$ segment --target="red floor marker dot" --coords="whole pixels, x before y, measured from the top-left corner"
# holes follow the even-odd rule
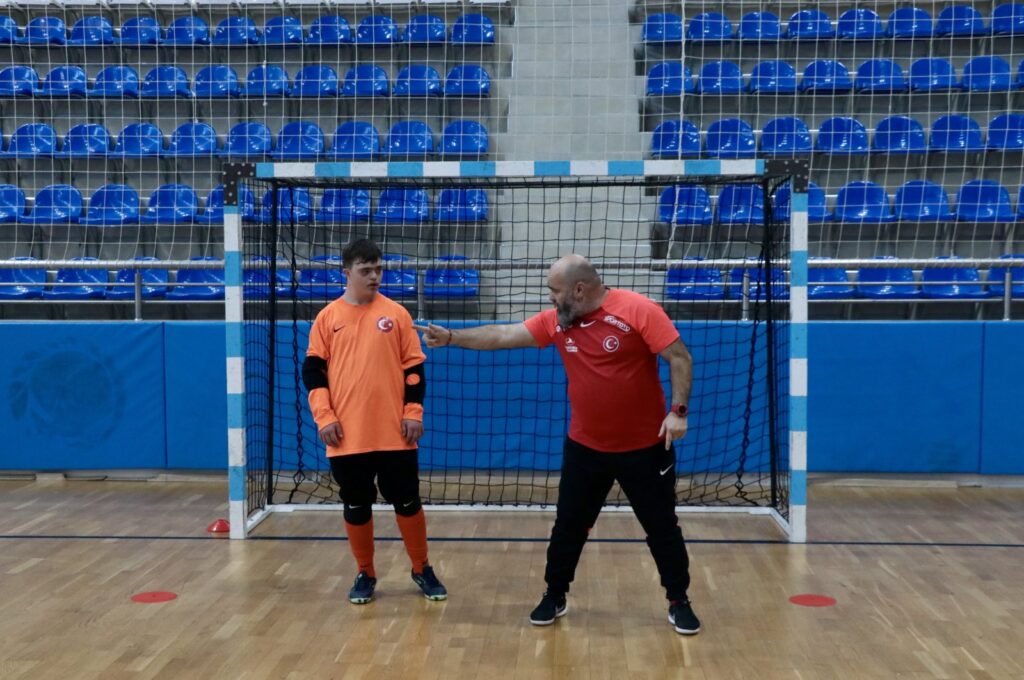
[[[824,607],[833,606],[837,603],[836,599],[827,596],[814,594],[799,594],[789,598],[790,602],[796,605],[810,607]]]
[[[131,596],[131,601],[138,603],[158,603],[170,601],[177,598],[177,594],[172,592],[160,591],[151,591],[149,592],[142,592]]]

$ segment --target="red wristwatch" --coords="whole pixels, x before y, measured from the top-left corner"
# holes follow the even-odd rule
[[[670,411],[671,412],[681,417],[687,417],[688,413],[688,406],[685,404],[672,404]]]

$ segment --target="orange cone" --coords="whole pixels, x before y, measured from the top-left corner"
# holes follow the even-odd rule
[[[207,528],[207,532],[213,537],[226,537],[230,531],[230,525],[228,520],[222,518],[214,521]]]

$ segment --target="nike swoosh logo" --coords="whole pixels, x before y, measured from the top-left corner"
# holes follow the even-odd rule
[[[658,472],[660,476],[664,476],[667,472],[673,468],[673,464]]]
[[[585,328],[590,326],[597,322],[594,320],[590,320],[592,321],[585,322],[581,322],[580,325],[581,328]]]
[[[348,508],[353,510],[362,507],[361,505],[349,505]]]
[[[343,329],[344,328],[344,324],[336,326],[333,330],[333,332],[337,332]]]
[[[411,502],[404,503],[403,502],[402,507],[407,507],[411,505],[414,501],[409,501]]]

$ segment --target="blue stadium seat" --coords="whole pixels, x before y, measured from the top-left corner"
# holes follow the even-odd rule
[[[812,140],[811,133],[807,126],[801,119],[794,117],[781,117],[770,120],[763,128],[760,141],[760,149],[763,154],[771,156],[791,156],[809,154],[812,150]]]
[[[487,155],[489,148],[489,138],[487,129],[480,122],[469,120],[457,120],[447,124],[442,133],[439,151],[444,158],[480,158]]]
[[[201,18],[197,16],[183,16],[174,20],[167,29],[166,34],[162,42],[163,45],[179,47],[188,47],[198,45],[210,45],[210,32],[208,24]]]
[[[156,18],[148,16],[138,16],[127,19],[122,25],[119,40],[122,47],[154,47],[163,42],[165,35],[163,29]]]
[[[646,96],[676,96],[696,91],[693,81],[691,70],[678,61],[656,63],[647,74],[646,91]]]
[[[24,65],[11,65],[0,70],[0,98],[23,97],[30,97],[36,94],[39,83],[38,75],[32,67]]]
[[[827,207],[825,192],[815,182],[809,182],[807,194],[808,198],[808,222],[813,223],[829,222],[833,220],[833,216]],[[773,219],[777,221],[788,222],[790,218],[791,184],[787,182],[776,191],[773,207]]]
[[[764,225],[764,193],[760,185],[750,184],[731,184],[723,187],[718,197],[717,216],[719,224],[738,225]]]
[[[974,37],[987,35],[991,32],[985,27],[981,13],[970,5],[951,5],[944,8],[938,15],[935,26],[935,36]]]
[[[685,36],[687,41],[700,42],[719,42],[732,40],[734,36],[734,32],[731,22],[724,14],[717,12],[707,12],[694,16],[688,23]]]
[[[823,93],[838,93],[849,92],[852,88],[853,84],[847,69],[841,62],[834,60],[821,59],[810,62],[805,69],[799,87],[800,92]]]
[[[176,284],[166,294],[166,298],[170,300],[212,301],[224,299],[224,268],[218,269],[178,269],[176,279]],[[192,257],[191,261],[217,261],[215,257]]]
[[[351,26],[344,17],[336,15],[321,15],[312,22],[306,43],[312,45],[336,45],[349,44],[353,42]]]
[[[843,12],[839,17],[837,22],[836,33],[837,38],[843,40],[877,40],[883,38],[885,33],[881,19],[875,11],[865,8],[852,8]]]
[[[482,45],[495,43],[495,28],[491,19],[484,14],[474,13],[461,16],[453,23],[450,41],[454,44],[473,44]]]
[[[1017,75],[1015,85],[1018,89],[1024,89],[1024,59],[1018,64]]]
[[[922,269],[921,285],[923,298],[936,299],[983,299],[991,296],[984,289],[979,271],[975,267],[961,266],[949,267],[927,266]],[[961,258],[955,257],[942,256],[935,259],[942,261],[954,261]]]
[[[752,93],[785,94],[797,93],[797,75],[793,66],[786,61],[778,60],[766,60],[758,63],[753,68],[748,85],[748,91]]]
[[[925,222],[948,221],[953,219],[954,215],[950,207],[948,196],[942,186],[930,181],[922,180],[913,180],[905,183],[896,190],[894,198],[894,210],[897,220],[909,222]]]
[[[901,66],[897,63],[889,59],[871,59],[862,63],[857,69],[854,88],[858,92],[887,93],[896,92],[906,92],[908,88],[908,83]]]
[[[105,295],[110,273],[105,269],[89,269],[70,266],[59,268],[56,273],[53,287],[44,290],[43,295],[44,299],[75,301],[79,300],[102,299]],[[90,257],[75,257],[72,261],[87,262],[95,262],[98,258]]]
[[[325,137],[321,128],[313,122],[307,121],[290,121],[283,126],[278,135],[276,149],[270,153],[273,158],[281,160],[315,160],[325,152],[326,146]]]
[[[92,194],[86,213],[79,221],[82,225],[101,226],[112,226],[138,223],[140,215],[140,199],[135,189],[130,186],[122,184],[109,184],[101,187]]]
[[[854,287],[850,284],[845,269],[838,267],[808,267],[808,298],[814,300],[831,300],[852,298],[854,294]],[[826,261],[832,259],[827,257],[811,257],[811,261]]]
[[[683,22],[681,17],[674,13],[656,13],[647,16],[642,29],[642,41],[647,44],[678,44],[683,42]]]
[[[271,130],[262,122],[251,121],[237,124],[230,129],[224,149],[220,154],[224,157],[258,159],[268,156],[273,152],[273,138]]]
[[[966,183],[958,190],[955,207],[957,221],[970,222],[1014,222],[1015,218],[1007,189],[997,182],[990,180],[974,180]]]
[[[44,285],[47,277],[46,270],[42,268],[33,268],[31,269],[0,269],[0,283],[13,284],[16,285],[0,285],[0,299],[14,300],[25,299],[42,299]],[[11,260],[25,262],[36,260],[32,257],[20,256],[11,258]]]
[[[486,192],[482,189],[462,189],[446,188],[439,192],[434,216],[434,220],[438,222],[483,222],[488,219],[489,211],[489,204]]]
[[[385,268],[382,274],[380,284],[380,293],[391,299],[410,298],[415,298],[417,294],[417,274],[415,269],[391,269]],[[406,256],[386,253],[382,257],[382,262],[404,262],[409,260]]]
[[[1024,114],[1016,113],[999,115],[990,121],[988,129],[988,149],[996,151],[1013,151],[1017,152],[1024,151]]]
[[[1009,63],[1001,57],[981,56],[972,59],[966,63],[963,69],[963,74],[961,86],[965,90],[972,92],[987,92],[1006,91],[1011,89],[1011,68]]]
[[[869,144],[868,133],[861,122],[851,117],[832,117],[822,122],[817,135],[815,146],[815,152],[836,155],[863,155],[869,153]]]
[[[265,22],[262,38],[262,44],[266,46],[279,47],[297,46],[303,44],[305,40],[303,28],[300,20],[294,16],[275,16]]]
[[[318,222],[333,223],[347,223],[366,222],[370,221],[371,201],[369,190],[362,188],[325,188],[323,193],[319,207],[314,215],[314,220]]]
[[[216,155],[221,151],[215,129],[206,122],[186,122],[179,126],[172,134],[167,148],[162,155],[166,157],[207,157]]]
[[[402,35],[401,42],[412,45],[429,45],[444,44],[447,39],[447,29],[444,19],[435,15],[425,14],[411,17]]]
[[[243,89],[243,96],[256,98],[275,97],[282,97],[287,95],[291,87],[288,75],[282,66],[275,64],[268,64],[255,67],[247,74],[246,83]]]
[[[931,151],[952,152],[979,152],[985,149],[979,124],[972,119],[962,115],[947,115],[939,118],[932,125],[929,142],[929,147]]]
[[[159,127],[151,123],[145,122],[131,123],[123,129],[118,136],[114,150],[109,154],[113,156],[136,158],[151,157],[157,157],[163,152],[163,134]]]
[[[1001,297],[1005,296],[1005,277],[1008,268],[1011,274],[1010,293],[1013,298],[1024,298],[1024,266],[1014,266],[1004,267],[991,267],[988,274],[989,290],[993,296]],[[1024,255],[1018,254],[1011,255],[1001,255],[1000,259],[1010,260],[1007,264],[1016,264],[1016,261],[1021,261],[1020,265],[1024,265]]]
[[[698,91],[702,94],[711,94],[720,95],[741,93],[744,88],[743,76],[739,66],[735,62],[720,60],[707,62],[702,66],[698,80]]]
[[[767,287],[764,282],[764,266],[757,267],[748,269],[749,275],[749,299],[763,300],[767,298]],[[789,288],[787,284],[785,273],[782,269],[773,267],[771,271],[771,277],[770,281],[772,300],[789,299]],[[729,297],[733,299],[741,299],[743,295],[743,287],[744,269],[739,266],[730,270],[729,275]],[[756,261],[758,258],[746,258],[750,261]]]
[[[455,65],[450,69],[446,77],[444,87],[444,96],[449,97],[485,97],[490,95],[491,81],[490,76],[482,66],[474,64]]]
[[[301,68],[296,74],[289,95],[293,97],[306,97],[310,98],[335,97],[339,95],[340,85],[337,73],[333,68],[325,64],[311,64]]]
[[[141,268],[141,292],[143,300],[162,299],[167,295],[169,277],[169,273],[165,268]],[[115,273],[114,283],[123,285],[113,285],[107,288],[105,296],[107,300],[121,300],[134,299],[134,292],[135,270],[131,268],[122,268]],[[146,262],[159,262],[159,258],[151,257],[136,257],[135,261]]]
[[[436,97],[444,94],[439,73],[431,66],[423,64],[412,64],[402,68],[396,77],[395,84],[392,92],[393,96],[410,97]]]
[[[254,21],[246,16],[228,16],[220,21],[213,32],[212,45],[227,47],[240,47],[259,44],[261,38],[260,33]]]
[[[837,221],[853,223],[884,223],[893,222],[895,218],[891,211],[889,197],[883,187],[869,181],[855,181],[847,184],[840,189],[836,200],[835,217]]]
[[[193,94],[189,88],[189,81],[187,75],[182,68],[175,66],[165,66],[156,66],[147,73],[140,89],[140,97],[147,98],[192,98]]]
[[[693,185],[677,185],[665,188],[660,195],[658,217],[659,222],[675,225],[705,226],[712,223],[711,200],[705,187]]]
[[[875,299],[913,299],[921,297],[912,269],[908,267],[895,266],[887,267],[861,267],[858,273],[857,296],[862,298]],[[872,259],[881,260],[896,260],[890,256],[880,256]]]
[[[28,123],[18,127],[11,136],[6,151],[0,152],[0,158],[15,158],[28,159],[53,156],[57,151],[57,134],[50,124],[40,123]]]
[[[370,123],[365,121],[346,121],[336,128],[333,137],[332,146],[326,155],[334,160],[360,160],[365,161],[372,160],[382,153],[381,140],[378,130]]]
[[[738,40],[746,42],[774,42],[782,39],[782,30],[780,18],[771,12],[763,11],[745,13],[741,19],[737,34]]]
[[[440,267],[433,267],[426,270],[424,280],[424,295],[429,298],[469,298],[478,296],[481,281],[479,270],[470,268]],[[467,257],[459,255],[450,255],[437,258],[440,263],[453,262],[465,262]]]
[[[270,258],[263,256],[255,256],[250,258],[243,271],[243,284],[246,298],[266,299],[270,298],[270,275],[271,271]],[[293,294],[293,273],[289,263],[285,260],[278,260],[275,271],[275,291],[277,298],[291,298]]]
[[[87,47],[113,45],[117,43],[112,24],[107,17],[100,15],[91,15],[80,18],[72,27],[70,37],[66,43],[70,46],[80,46]]]
[[[222,64],[205,66],[196,74],[193,85],[196,98],[204,99],[223,98],[232,98],[241,96],[242,88],[236,71],[228,65]]]
[[[198,212],[199,202],[197,194],[190,186],[182,184],[165,184],[153,191],[149,198],[146,211],[140,217],[141,222],[149,224],[170,224],[193,223]]]
[[[277,219],[279,223],[285,224],[310,222],[312,216],[312,199],[307,188],[282,188],[277,189]],[[271,189],[263,193],[259,221],[270,224],[273,198]]]
[[[1005,3],[995,7],[992,13],[991,28],[993,34],[998,35],[1024,35],[1024,4],[1020,3]]]
[[[399,121],[391,127],[386,144],[386,152],[392,158],[424,157],[434,152],[434,144],[433,131],[425,122],[416,120],[411,121]]]
[[[61,150],[53,155],[58,157],[73,158],[101,157],[106,155],[111,149],[111,138],[109,133],[103,125],[97,124],[78,124],[69,129],[64,137]]]
[[[955,70],[952,64],[949,60],[941,58],[923,58],[915,61],[911,64],[910,75],[910,87],[913,92],[935,92],[959,89],[960,85],[957,81]]]
[[[63,184],[53,184],[44,187],[37,193],[31,213],[18,215],[18,222],[36,224],[58,224],[77,223],[82,213],[83,200],[79,190],[72,186]]]
[[[137,98],[139,94],[139,78],[137,73],[131,66],[109,66],[104,68],[98,73],[91,90],[88,91],[88,96],[102,98]]]
[[[26,198],[22,189],[15,185],[11,184],[0,184],[0,223],[11,223],[20,221],[26,212]]]
[[[373,221],[377,223],[397,223],[402,224],[427,222],[430,218],[430,202],[428,194],[424,189],[416,188],[400,188],[390,187],[381,191],[376,210],[373,215]]]
[[[925,131],[922,125],[916,120],[906,116],[891,116],[879,121],[872,140],[871,151],[875,153],[901,154],[918,153],[926,153],[928,148]]]
[[[196,221],[205,224],[223,224],[224,218],[224,186],[219,183],[209,194],[206,200],[204,211],[196,216]],[[256,221],[256,213],[255,198],[252,191],[243,186],[238,188],[241,207],[240,213],[243,221],[248,222]]]
[[[372,64],[358,64],[346,73],[343,86],[340,95],[347,97],[363,97],[388,96],[390,89],[387,73],[379,66]]]
[[[900,39],[927,39],[933,37],[934,29],[931,15],[924,9],[916,7],[899,7],[889,15],[886,30],[886,35],[891,38]]]
[[[15,42],[19,44],[34,46],[59,45],[65,45],[67,30],[65,22],[60,17],[50,16],[39,16],[30,20],[26,26],[24,35]]]
[[[80,66],[67,65],[54,68],[47,74],[35,96],[40,97],[60,98],[83,97],[87,96],[88,79],[84,70]]]
[[[344,294],[346,280],[342,268],[342,259],[335,255],[319,255],[312,257],[311,261],[328,263],[333,266],[308,267],[300,270],[297,277],[296,298],[303,299],[333,300]]]
[[[651,151],[652,157],[660,159],[673,159],[699,156],[701,147],[700,132],[696,125],[688,121],[676,120],[670,120],[660,123],[653,132]]]
[[[11,16],[7,15],[0,15],[0,45],[11,45],[16,44],[21,35],[21,32],[17,24]]]
[[[795,12],[790,18],[787,26],[786,37],[791,40],[832,40],[835,36],[835,32],[830,19],[826,13],[820,10],[806,9]]]
[[[370,15],[361,20],[356,29],[355,41],[357,45],[386,45],[400,42],[400,32],[398,26],[390,16],[382,15]]]
[[[720,269],[711,267],[680,267],[667,269],[665,294],[667,299],[677,301],[712,300],[720,300],[724,298],[724,288]],[[700,257],[687,257],[683,260],[700,261],[704,259]]]
[[[756,154],[756,144],[754,132],[750,125],[745,121],[733,118],[714,121],[708,128],[705,143],[705,154],[713,158],[753,158]]]

